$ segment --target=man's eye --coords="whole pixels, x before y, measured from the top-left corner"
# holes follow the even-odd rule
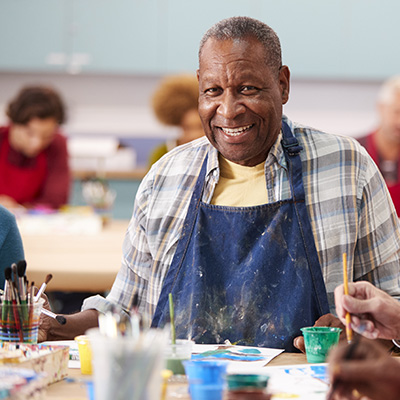
[[[205,94],[214,95],[218,93],[219,93],[219,89],[217,88],[209,88],[204,91]]]
[[[243,92],[255,91],[258,89],[254,86],[248,85],[244,86],[243,86],[241,90]]]

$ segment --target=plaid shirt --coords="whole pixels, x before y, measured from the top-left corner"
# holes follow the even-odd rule
[[[399,272],[400,240],[398,219],[385,184],[377,168],[363,147],[352,138],[332,135],[296,124],[284,117],[303,148],[301,155],[306,203],[331,310],[334,313],[333,290],[343,281],[342,270],[342,254],[347,252],[349,280],[367,280],[393,296],[400,296],[400,276]],[[135,292],[139,294],[139,312],[150,321],[154,314],[164,279],[172,262],[195,184],[203,162],[208,153],[208,162],[202,201],[209,204],[219,177],[218,153],[205,137],[171,150],[154,165],[141,183],[137,193],[132,217],[123,244],[122,265],[111,290],[106,299],[100,296],[91,297],[84,302],[83,309],[94,308],[103,312],[110,307],[110,303],[116,304],[129,312]],[[268,203],[280,201],[291,197],[286,164],[280,136],[270,151],[265,163],[265,173]]]

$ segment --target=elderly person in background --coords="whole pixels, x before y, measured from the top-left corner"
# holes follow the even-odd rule
[[[9,104],[6,110],[10,125],[0,128],[0,204],[11,209],[21,206],[29,207],[42,206],[53,208],[58,208],[68,202],[70,179],[66,139],[59,131],[59,127],[65,120],[65,112],[64,105],[58,93],[50,87],[33,86],[23,88]]]
[[[149,164],[151,165],[174,147],[187,143],[204,135],[201,121],[198,112],[198,94],[199,90],[198,81],[195,75],[184,74],[165,77],[162,81],[160,85],[153,95],[152,103],[154,112],[158,120],[165,125],[177,127],[179,130],[177,138],[169,141],[155,148],[150,156]]]
[[[398,215],[400,216],[400,76],[395,76],[384,82],[378,95],[377,105],[380,122],[378,128],[373,132],[366,136],[359,138],[360,143],[365,147],[380,170],[386,182]]]
[[[393,296],[400,295],[399,279],[400,235],[399,223],[382,177],[366,151],[352,138],[331,135],[293,122],[283,115],[283,106],[289,100],[290,78],[289,68],[282,64],[280,41],[275,32],[263,22],[248,17],[235,17],[221,21],[209,29],[201,41],[199,52],[199,111],[206,137],[175,148],[154,164],[142,182],[136,196],[133,214],[123,246],[122,266],[107,298],[93,297],[85,300],[82,312],[67,317],[67,324],[60,329],[52,320],[41,328],[41,338],[55,339],[70,338],[96,324],[98,314],[116,306],[128,312],[138,305],[140,313],[156,327],[163,327],[169,320],[168,296],[172,294],[175,305],[176,338],[190,338],[198,343],[223,343],[227,340],[233,343],[287,349],[304,348],[304,343],[299,336],[301,327],[315,325],[344,326],[330,312],[334,311],[334,290],[342,280],[342,254],[347,252],[350,280],[369,280]]]

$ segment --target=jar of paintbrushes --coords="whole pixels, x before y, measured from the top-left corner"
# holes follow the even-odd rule
[[[0,342],[16,342],[36,344],[38,339],[38,332],[40,315],[44,301],[43,299],[37,298],[33,295],[33,285],[29,286],[25,276],[26,262],[22,260],[5,269],[5,285],[0,297]]]

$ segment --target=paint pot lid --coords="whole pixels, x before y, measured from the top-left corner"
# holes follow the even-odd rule
[[[228,374],[226,378],[229,390],[235,390],[241,388],[249,388],[266,389],[269,377],[269,376],[264,375],[248,374]]]

